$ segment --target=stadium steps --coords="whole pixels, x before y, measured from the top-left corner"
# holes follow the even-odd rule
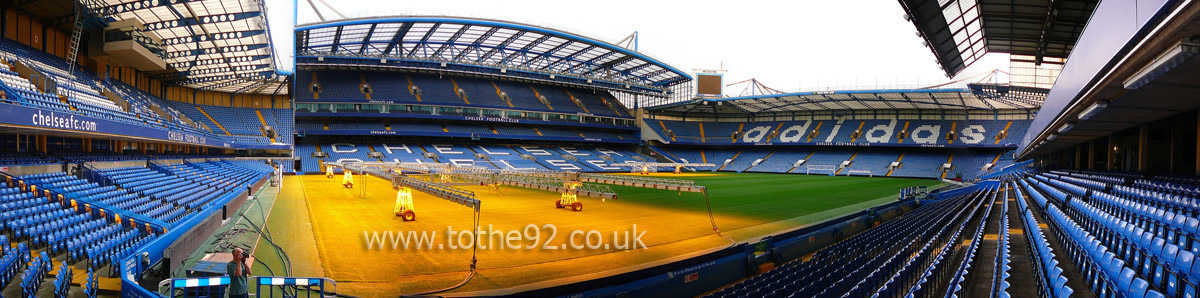
[[[999,144],[1003,139],[1007,138],[1008,132],[1013,122],[1012,121],[1008,121],[1004,128],[1000,133],[999,131],[995,137],[994,145],[995,144]]]
[[[670,156],[671,163],[672,162],[679,162],[680,160],[675,154],[669,151],[665,148],[658,146],[653,146],[649,147],[651,150],[659,152],[661,156]],[[706,160],[706,158],[702,156],[702,160]]]
[[[667,127],[663,121],[659,120],[658,123],[662,129],[662,130],[665,134],[666,132],[670,131]],[[674,142],[676,141],[675,135],[672,131],[671,133],[667,133],[667,137],[669,137],[673,143]]]
[[[908,131],[911,121],[905,121],[903,127],[900,132],[896,134],[896,137],[898,141],[897,143],[898,143],[902,144]]]
[[[732,144],[737,142],[737,137],[742,135],[742,133],[744,129],[745,123],[740,123],[738,129],[735,134],[731,135],[731,140]]]
[[[980,193],[981,198],[977,204],[983,205],[972,213],[964,214],[964,217],[958,221],[951,221],[951,226],[964,225],[967,227],[962,231],[977,231],[981,224],[986,224],[982,217],[987,217],[998,211],[995,206],[991,206],[990,213],[985,214],[984,211],[988,208],[987,204],[994,204],[996,196],[994,194],[995,190],[987,190]],[[964,235],[955,245],[948,247],[949,251],[945,251],[946,263],[947,268],[943,269],[953,276],[954,272],[968,258],[969,249],[974,239]],[[935,282],[925,285],[932,289],[927,292],[938,293],[947,293],[951,286],[962,286],[962,280],[958,285],[953,285],[949,282]],[[969,275],[976,272],[976,268],[969,268]],[[937,255],[939,251],[934,249],[930,255]],[[976,248],[976,257],[978,258],[978,251],[982,248]],[[977,297],[975,296],[963,295],[963,297]]]
[[[371,100],[372,96],[371,92],[364,92],[363,86],[369,87],[370,86],[367,82],[364,74],[360,73],[360,83],[358,86],[359,92],[363,93],[364,95],[367,100]]]
[[[415,85],[412,80],[411,77],[406,75],[405,77],[407,81],[407,90],[409,90],[410,94],[414,95],[414,96],[418,102],[422,102],[422,99],[421,94],[412,92],[412,88]]]
[[[615,113],[615,115],[622,116],[626,116],[620,111],[623,109],[617,108],[617,107],[613,102],[602,96],[597,95],[597,98],[599,98],[605,106]]]
[[[701,136],[701,141],[702,143],[706,143],[706,139],[707,139],[703,125],[703,122],[697,122],[699,128],[699,132]]]
[[[312,72],[312,84],[314,84],[318,86],[321,85],[318,83],[317,74],[319,72]],[[319,99],[320,90],[315,92],[312,92],[313,96],[313,99]],[[308,88],[311,90],[311,86],[304,86],[304,88]]]
[[[1062,244],[1060,238],[1056,237],[1057,234],[1047,224],[1054,221],[1047,217],[1043,209],[1039,207],[1037,202],[1025,196],[1028,207],[1032,212],[1033,216],[1039,223],[1039,228],[1045,236],[1045,239],[1052,251],[1056,252],[1055,257],[1059,267],[1063,269],[1062,276],[1067,279],[1066,286],[1074,290],[1071,297],[1078,298],[1096,298],[1095,292],[1090,291],[1091,287],[1086,283],[1087,279],[1076,266],[1068,252]]]
[[[896,162],[901,162],[903,159],[906,152],[907,151],[903,151],[897,159]],[[894,170],[894,168],[890,169],[889,169],[886,175],[886,176],[890,177],[892,174]],[[904,165],[902,163],[898,165],[901,167]]]
[[[806,155],[805,159],[806,161],[812,157],[816,152],[816,150],[814,150],[807,155]],[[796,168],[797,167],[792,167],[785,173],[792,173]]]
[[[582,102],[581,100],[576,97],[570,92],[566,90],[563,90],[568,96],[571,101],[578,107],[581,109],[586,113],[591,113],[585,106]]]
[[[121,286],[122,282],[120,278],[112,278],[105,275],[107,274],[97,274],[102,271],[95,271],[98,284],[97,289],[98,296],[103,297],[116,297],[121,295]],[[73,269],[71,281],[71,295],[68,297],[75,297],[75,292],[82,293],[84,289],[82,287],[87,281],[87,270],[77,267]],[[37,297],[52,297],[55,295],[39,296]],[[62,260],[55,259],[60,263]],[[51,279],[50,283],[52,286],[53,282]]]
[[[262,132],[264,137],[268,136],[267,135],[265,129],[265,127],[269,126],[261,112],[255,108],[255,112],[262,126],[261,125],[260,129]],[[273,137],[269,138],[272,143],[276,143],[276,139]]]
[[[325,173],[325,169],[324,160],[323,158],[320,158],[316,161],[318,161],[318,169],[320,173]],[[312,145],[316,148],[314,152],[323,152],[319,143],[315,143]]]
[[[74,104],[71,103],[65,95],[64,95],[59,94],[58,97],[62,103],[66,104],[71,111],[78,111]]]
[[[206,117],[219,128],[228,136],[232,136],[232,134],[228,132],[221,123],[217,122],[214,118],[205,111],[198,105],[194,107],[201,112]]]
[[[780,122],[773,131],[772,133],[768,134],[767,139],[766,137],[766,142],[770,142],[779,134],[780,130],[784,124],[784,122]]]
[[[996,258],[998,254],[1001,220],[1007,220],[1007,214],[1003,213],[1004,209],[999,205],[1008,203],[1005,195],[997,195],[992,201],[993,206],[985,222],[986,225],[984,235],[980,242],[974,257],[974,263],[969,270],[963,291],[963,297],[992,297],[991,293],[996,276]]]
[[[730,158],[730,163],[728,164],[731,164],[736,161],[737,158],[742,152],[740,149],[734,156]],[[723,164],[720,168],[716,169],[719,171],[723,170],[726,166],[726,164]]]
[[[860,152],[861,151],[857,151],[847,160],[851,161],[851,165],[853,165],[853,161],[857,156]],[[835,171],[835,175],[840,174],[840,173],[844,168],[840,168]],[[845,167],[848,168],[850,167]]]
[[[542,100],[542,98],[544,98],[537,89],[533,88],[532,84],[529,87],[533,92],[537,100],[546,106],[549,110],[554,111],[554,109],[550,104],[548,100]]]
[[[452,84],[455,89],[453,90],[456,95],[461,99],[462,99],[464,103],[469,105],[470,103],[467,97],[465,97],[458,93],[458,90],[462,89],[457,83],[457,81],[453,78],[449,78]]]
[[[956,133],[957,129],[957,121],[953,122],[951,122],[951,128],[948,134],[951,133]],[[949,135],[947,135],[947,143],[949,144],[953,144],[954,140],[954,138],[949,138]]]
[[[820,129],[822,125],[825,121],[819,121],[821,122],[817,122],[817,124],[815,128],[811,131],[816,133],[807,133],[806,142],[811,142],[814,138],[819,136],[820,132]]]
[[[376,151],[370,143],[366,144],[367,147],[368,148],[370,153],[375,153]],[[374,158],[377,160],[382,162],[382,159],[378,158]]]
[[[511,100],[509,96],[501,96],[502,93],[507,94],[499,88],[499,86],[493,81],[488,82],[493,86],[496,91],[497,96],[503,100],[509,107],[515,107]]]
[[[996,169],[996,164],[999,160],[1001,156],[1006,152],[1002,151],[998,153],[997,154],[992,160],[991,163],[993,165],[991,169],[990,167],[987,172],[991,172],[994,169]]]
[[[1034,287],[1027,285],[1036,285],[1033,269],[1034,264],[1029,260],[1032,256],[1026,236],[1025,225],[1021,223],[1022,211],[1016,201],[1019,197],[1015,194],[1015,189],[1011,186],[1006,189],[1009,198],[1004,202],[1008,205],[1009,230],[1010,254],[1010,272],[1007,281],[1011,286],[1006,290],[1010,297],[1037,297],[1037,292]]]
[[[855,135],[851,138],[851,142],[857,142],[857,139],[861,137],[862,135],[862,129],[866,123],[866,121],[860,121],[859,125],[855,131],[860,133]]]
[[[770,157],[777,152],[777,150],[773,150],[762,158],[763,161],[758,165],[762,165],[768,162]],[[757,166],[750,166],[744,170],[744,172],[748,172],[748,171]]]
[[[950,170],[943,169],[941,175],[940,173],[939,179],[945,179],[945,177],[949,171],[954,170],[952,169],[948,169]],[[955,153],[951,152],[946,162],[947,163],[951,163],[953,160],[954,154]]]

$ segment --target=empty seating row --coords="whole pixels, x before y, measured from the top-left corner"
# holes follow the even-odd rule
[[[787,263],[775,269],[712,293],[708,297],[814,297],[846,294],[852,297],[866,297],[875,294],[882,296],[924,295],[921,284],[928,281],[929,268],[936,266],[946,266],[941,254],[934,256],[930,251],[946,251],[943,246],[952,245],[966,227],[967,218],[978,212],[989,195],[987,191],[978,191],[947,199],[928,202],[901,217],[865,231],[818,251],[807,261]]]
[[[1060,181],[1035,176],[1040,179],[1025,179],[1032,187],[1031,191],[1041,191],[1055,200],[1046,202],[1045,212],[1052,221],[1056,236],[1066,249],[1068,254],[1083,274],[1097,296],[1120,295],[1127,297],[1164,297],[1164,292],[1170,297],[1185,297],[1180,293],[1190,291],[1181,286],[1180,271],[1168,269],[1175,264],[1179,251],[1176,245],[1164,246],[1165,240],[1139,228],[1127,229],[1128,223],[1115,218],[1085,202],[1082,196],[1072,197],[1066,193],[1082,192],[1085,188]],[[1191,261],[1187,260],[1189,271]]]
[[[857,120],[843,119],[836,120],[738,122],[718,122],[663,120],[647,120],[647,126],[669,141],[712,144],[751,143],[824,143],[891,144],[981,144],[1004,144],[1015,143],[1023,137],[1030,120]]]
[[[570,113],[586,113],[605,116],[630,117],[625,107],[608,92],[601,91],[528,84],[507,81],[384,72],[363,72],[322,71],[296,76],[296,97],[309,100],[364,100],[368,98],[375,100],[385,100],[435,105],[445,104],[538,111],[550,111]]]
[[[1056,259],[1057,255],[1050,246],[1035,217],[1032,210],[1026,202],[1026,197],[1022,195],[1024,189],[1018,188],[1018,184],[1028,187],[1022,180],[1011,184],[1018,206],[1022,215],[1021,220],[1024,224],[1025,234],[1031,255],[1029,259],[1034,265],[1035,280],[1038,286],[1038,292],[1044,294],[1045,297],[1070,297],[1075,290],[1066,285],[1067,280],[1063,275],[1064,270]],[[1043,198],[1042,204],[1046,203]]]
[[[66,175],[66,173],[51,173],[50,175],[30,179],[31,182],[39,184],[46,188],[50,189],[74,199],[79,199],[89,202],[101,202],[110,206],[159,219],[169,223],[177,221],[188,211],[181,208],[175,208],[169,204],[120,189],[113,185],[103,186],[98,183]]]
[[[53,262],[45,252],[42,252],[38,257],[33,259],[23,274],[21,281],[22,297],[36,297],[38,290],[53,266]]]

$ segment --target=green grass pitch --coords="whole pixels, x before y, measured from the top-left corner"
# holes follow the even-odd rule
[[[421,193],[413,194],[418,216],[415,222],[402,222],[391,213],[396,194],[383,180],[360,181],[354,190],[341,187],[340,176],[330,180],[321,175],[287,176],[272,205],[266,225],[290,257],[295,276],[318,276],[336,279],[341,292],[364,297],[393,297],[398,293],[411,293],[454,285],[466,276],[471,251],[451,250],[368,250],[364,243],[364,231],[446,230],[448,226],[466,230],[473,220],[466,208]],[[556,243],[566,242],[567,231],[595,229],[609,233],[635,225],[646,232],[647,249],[628,251],[610,249],[584,250],[479,250],[477,276],[456,292],[491,290],[541,282],[585,277],[589,274],[602,274],[728,245],[728,241],[713,234],[702,195],[662,190],[610,186],[619,195],[617,200],[579,199],[586,205],[580,213],[552,207],[558,193],[505,187],[500,193],[483,187],[469,187],[482,202],[481,224],[507,230],[519,230],[529,224],[555,224],[559,230]],[[742,241],[814,223],[892,201],[901,188],[912,186],[938,186],[938,180],[781,174],[699,172],[680,174],[653,173],[652,177],[692,180],[708,188],[715,221],[725,236]],[[259,240],[256,252],[260,259],[280,273],[280,259],[264,240]]]

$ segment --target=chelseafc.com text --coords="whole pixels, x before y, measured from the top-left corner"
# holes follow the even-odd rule
[[[489,249],[496,250],[580,250],[587,249],[592,250],[603,249],[631,250],[648,248],[642,240],[646,232],[633,225],[629,230],[617,230],[606,233],[596,230],[576,230],[559,232],[558,228],[552,224],[537,225],[530,224],[519,230],[496,230],[489,224],[486,229],[479,227],[474,230],[455,230],[452,226],[442,231],[431,230],[421,231],[363,231],[367,250],[402,249],[431,250]]]

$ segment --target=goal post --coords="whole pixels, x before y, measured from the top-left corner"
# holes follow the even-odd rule
[[[834,173],[838,173],[838,167],[830,166],[804,166],[804,174],[823,174],[834,175]]]
[[[847,177],[853,175],[864,176],[873,177],[873,175],[872,171],[868,170],[850,170],[845,172]]]

